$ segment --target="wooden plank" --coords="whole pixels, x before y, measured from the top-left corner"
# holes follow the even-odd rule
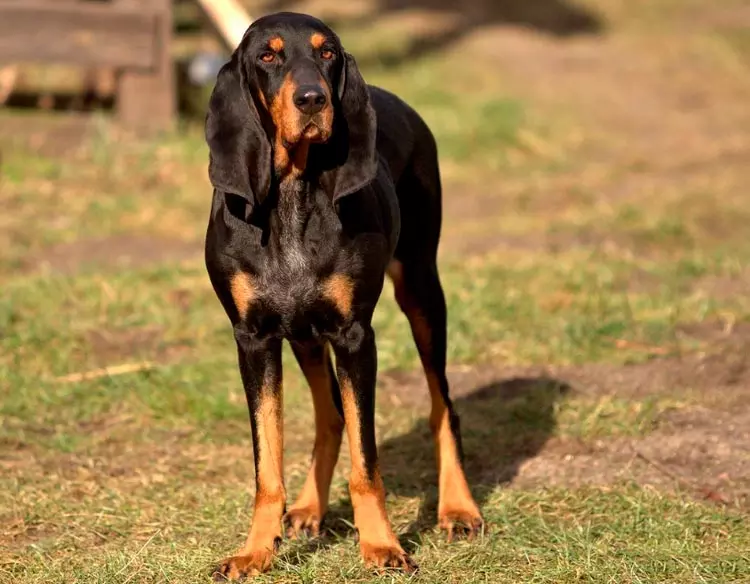
[[[157,44],[155,29],[157,25],[154,10],[137,9],[126,5],[88,2],[55,4],[36,0],[27,0],[20,2],[0,0],[0,62],[68,62],[92,65],[141,68],[146,69],[156,66]]]
[[[117,113],[120,123],[137,131],[156,132],[173,128],[176,119],[177,109],[176,85],[173,60],[171,53],[172,31],[172,0],[139,0],[143,7],[157,12],[158,16],[155,28],[155,56],[154,67],[148,71],[129,69],[122,70],[119,80],[117,100]],[[129,3],[138,4],[133,0],[128,0]]]

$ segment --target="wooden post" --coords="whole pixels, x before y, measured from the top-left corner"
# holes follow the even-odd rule
[[[171,52],[172,26],[172,0],[114,0],[118,2],[125,2],[132,5],[138,3],[146,10],[157,12],[155,33],[156,41],[154,45],[155,55],[154,66],[151,70],[123,69],[119,76],[117,98],[117,117],[121,124],[139,131],[158,131],[172,129],[176,118],[176,93],[174,69]]]

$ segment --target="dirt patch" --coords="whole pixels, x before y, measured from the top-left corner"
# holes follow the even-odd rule
[[[735,503],[745,507],[750,505],[750,416],[746,410],[731,413],[699,408],[667,414],[660,422],[660,428],[639,439],[620,438],[596,441],[592,444],[570,439],[556,439],[549,441],[537,456],[522,462],[514,479],[514,486],[523,487],[552,484],[605,486],[620,482],[631,482],[663,488],[685,490],[697,497],[723,503]]]
[[[63,274],[71,274],[83,269],[99,269],[112,270],[134,268],[165,263],[179,262],[194,259],[202,254],[202,244],[195,242],[188,242],[149,236],[125,235],[116,235],[103,238],[81,239],[74,242],[51,246],[45,250],[26,259],[23,263],[23,269],[27,272],[49,272]]]
[[[141,358],[162,363],[174,362],[191,350],[189,346],[182,344],[173,344],[165,341],[162,327],[150,326],[124,329],[115,329],[101,328],[89,331],[86,335],[89,350],[96,365],[105,366]]]
[[[467,453],[467,474],[480,491],[505,482],[517,488],[532,485],[610,485],[624,480],[666,489],[678,489],[718,502],[750,506],[750,362],[747,357],[750,340],[750,325],[738,325],[729,335],[718,322],[683,329],[683,334],[711,341],[710,351],[630,365],[594,364],[564,367],[495,367],[453,368],[449,373],[452,395],[461,418]],[[584,440],[556,434],[555,404],[567,396],[608,397],[638,401],[654,396],[670,397],[684,403],[679,408],[659,413],[647,435]],[[427,414],[429,407],[428,393],[421,372],[387,372],[381,375],[380,399],[392,406],[412,406]],[[396,437],[383,444],[383,464],[386,469],[414,466],[418,454],[416,444],[425,445],[429,437],[426,423],[405,436]],[[393,481],[404,481],[404,473],[393,471]],[[431,471],[426,467],[413,471],[417,474]],[[407,495],[415,489],[401,487]]]

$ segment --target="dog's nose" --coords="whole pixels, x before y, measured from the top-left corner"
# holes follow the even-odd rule
[[[322,110],[327,101],[326,95],[319,86],[311,85],[300,85],[293,95],[293,100],[296,107],[303,113],[308,115],[312,115]]]

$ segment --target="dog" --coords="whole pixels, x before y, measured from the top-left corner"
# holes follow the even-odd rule
[[[387,273],[393,282],[397,303],[408,318],[427,380],[431,399],[430,423],[435,443],[439,481],[438,525],[449,533],[474,534],[483,528],[483,520],[465,477],[459,423],[450,398],[446,372],[446,306],[436,263],[441,225],[441,187],[436,142],[427,125],[413,109],[393,94],[365,83],[353,57],[344,50],[338,36],[320,20],[308,15],[285,12],[264,16],[250,25],[237,49],[218,74],[209,102],[205,128],[213,197],[205,245],[205,261],[210,281],[233,327],[241,374],[250,414],[256,476],[253,520],[244,547],[218,565],[216,577],[235,579],[269,570],[283,535],[317,534],[328,506],[329,488],[345,428],[351,452],[350,492],[361,554],[367,566],[414,571],[417,567],[393,533],[385,508],[385,489],[378,466],[374,421],[377,355],[371,319]],[[315,440],[310,471],[296,502],[287,510],[283,468],[282,341],[288,341],[311,390],[315,413]]]

